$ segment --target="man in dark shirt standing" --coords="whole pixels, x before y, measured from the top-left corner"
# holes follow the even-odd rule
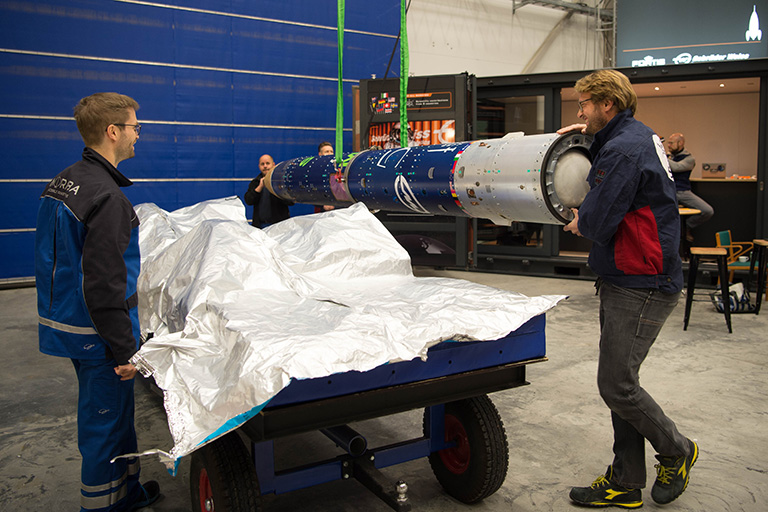
[[[691,191],[690,175],[695,165],[695,159],[685,148],[685,139],[682,133],[674,133],[666,139],[667,144],[669,164],[675,182],[677,202],[685,207],[701,210],[700,214],[687,216],[686,223],[687,229],[685,235],[689,242],[693,242],[693,236],[691,230],[709,220],[715,214],[712,206]]]
[[[590,149],[592,164],[588,177],[590,189],[580,207],[573,210],[574,218],[563,230],[593,241],[589,257],[590,268],[598,275],[600,338],[597,382],[601,397],[610,409],[614,434],[613,459],[607,470],[588,487],[573,487],[570,492],[571,500],[581,505],[635,508],[642,506],[642,489],[646,484],[645,440],[649,441],[658,454],[657,475],[651,494],[655,503],[669,503],[681,495],[688,483],[690,470],[698,456],[698,444],[684,436],[649,393],[640,385],[639,370],[664,323],[678,302],[683,281],[682,268],[678,251],[680,224],[673,180],[661,140],[646,126],[634,118],[638,99],[627,77],[613,70],[599,70],[577,81],[579,116],[585,123],[562,129],[561,134],[576,128],[595,137]]]
[[[289,218],[290,216],[289,206],[294,203],[288,202],[270,193],[265,184],[265,180],[276,166],[273,159],[269,154],[265,154],[260,157],[259,164],[260,174],[249,183],[248,189],[244,197],[246,204],[253,206],[252,226],[262,228]]]
[[[98,93],[81,99],[73,113],[85,146],[82,160],[65,169],[47,185],[41,197],[37,220],[35,261],[39,327],[39,341],[41,353],[71,358],[79,381],[78,414],[78,443],[82,458],[81,481],[81,512],[132,511],[149,505],[159,498],[159,485],[154,481],[139,484],[140,465],[138,457],[111,459],[138,451],[134,422],[134,380],[137,370],[128,360],[138,351],[140,334],[136,290],[140,264],[138,237],[139,221],[130,202],[119,188],[133,184],[116,169],[121,161],[132,158],[141,127],[136,118],[137,102],[129,97],[115,93]]]

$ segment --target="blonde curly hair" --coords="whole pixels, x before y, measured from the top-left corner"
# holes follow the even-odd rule
[[[620,112],[628,108],[631,109],[633,116],[636,112],[637,106],[637,96],[628,78],[623,74],[614,70],[604,69],[594,72],[578,80],[575,85],[575,90],[579,93],[588,93],[592,95],[591,100],[598,103],[607,100],[613,101]]]

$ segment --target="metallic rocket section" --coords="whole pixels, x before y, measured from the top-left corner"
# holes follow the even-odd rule
[[[346,175],[349,192],[354,199],[365,203],[369,208],[387,211],[426,214],[436,214],[454,216],[468,216],[459,202],[453,187],[453,178],[454,168],[460,155],[471,144],[466,142],[427,146],[423,146],[363,152],[357,155],[348,166]]]
[[[591,164],[587,137],[579,133],[573,133],[562,136],[551,134],[525,136],[521,133],[512,133],[503,138],[475,142],[460,155],[454,174],[454,181],[458,199],[471,217],[486,218],[498,225],[507,225],[514,221],[552,224],[567,223],[574,217],[570,209],[580,205],[589,188],[586,179]]]
[[[592,138],[576,132],[563,135],[549,134],[525,136],[521,133],[509,134],[503,138],[469,142],[379,150],[369,150],[345,156],[338,170],[332,156],[299,158],[282,162],[275,167],[266,184],[278,196],[295,202],[341,206],[363,201],[368,208],[396,212],[486,218],[499,225],[507,225],[514,221],[552,224],[567,223],[574,217],[570,208],[579,206],[588,190],[586,179],[591,163],[588,149]]]
[[[274,194],[282,198],[299,203],[303,203],[319,205],[332,204],[337,206],[348,205],[355,202],[348,194],[341,178],[344,168],[351,157],[347,156],[343,162],[341,169],[337,172],[334,155],[324,156],[297,158],[281,162],[273,170],[268,177],[266,184],[267,188]]]

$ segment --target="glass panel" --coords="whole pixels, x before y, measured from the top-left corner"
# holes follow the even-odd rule
[[[545,99],[544,95],[483,99],[479,100],[477,110],[477,133],[479,139],[488,139],[499,138],[510,132],[523,132],[527,135],[540,134],[544,133]],[[542,224],[513,222],[511,226],[497,226],[487,219],[478,219],[477,240],[478,245],[494,245],[516,247],[542,247],[544,242]]]
[[[545,107],[545,95],[536,96],[530,96],[484,99],[479,100],[477,109],[478,127],[478,138],[497,138],[511,132],[523,132],[527,135],[544,133]]]

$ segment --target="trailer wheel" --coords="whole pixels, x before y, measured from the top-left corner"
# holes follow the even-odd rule
[[[504,482],[508,468],[508,447],[505,429],[499,413],[487,394],[445,404],[445,440],[455,442],[456,446],[429,454],[429,462],[438,481],[448,494],[460,501],[469,504],[476,503],[496,492]],[[429,408],[426,408],[424,418],[425,435],[429,424]]]
[[[260,491],[254,465],[243,442],[234,431],[199,449],[192,454],[190,477],[190,486],[193,512],[262,512]]]

